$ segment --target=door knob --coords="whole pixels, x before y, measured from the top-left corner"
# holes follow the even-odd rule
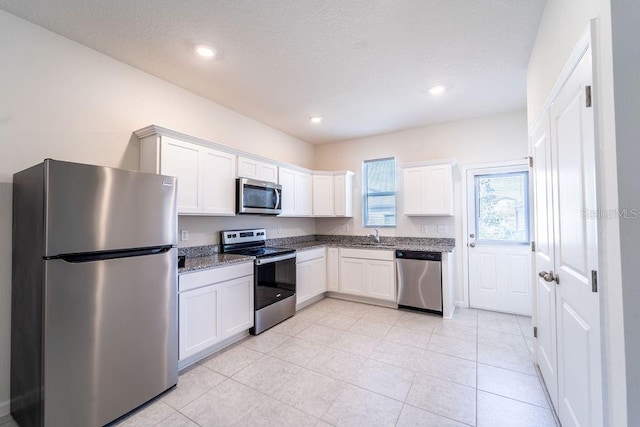
[[[559,284],[559,276],[554,274],[552,270],[548,271],[550,272],[542,271],[538,272],[539,277],[543,278],[545,281],[550,282],[556,282],[556,284]]]
[[[470,238],[474,238],[475,236],[474,232],[473,234],[472,232],[469,236]]]
[[[469,246],[473,248],[476,246],[475,243],[471,242],[473,243],[469,243]]]

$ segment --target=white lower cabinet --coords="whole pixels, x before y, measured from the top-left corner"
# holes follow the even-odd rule
[[[180,274],[179,279],[179,360],[182,361],[206,350],[223,340],[248,329],[253,326],[253,262],[245,263],[188,273]]]
[[[339,291],[342,293],[389,301],[396,301],[395,266],[393,251],[343,248],[340,252]]]
[[[335,292],[339,292],[339,253],[339,249],[330,247],[327,250],[327,291]]]
[[[326,263],[325,248],[319,248],[300,252],[297,254],[296,275],[296,304],[299,305],[316,296],[322,294],[327,291],[326,274]]]

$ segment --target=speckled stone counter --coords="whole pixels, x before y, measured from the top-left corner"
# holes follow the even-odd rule
[[[214,254],[214,255],[194,257],[187,257],[185,261],[185,267],[178,269],[178,274],[188,273],[195,271],[213,268],[229,265],[247,262],[252,262],[256,257],[231,254]]]
[[[452,252],[454,248],[454,245],[439,244],[413,244],[405,242],[373,244],[363,243],[353,243],[343,242],[345,243],[321,241],[320,240],[314,241],[284,245],[277,245],[280,247],[285,247],[293,249],[297,251],[309,250],[317,248],[326,247],[353,248],[362,249],[385,250],[407,250],[433,252]]]
[[[335,247],[364,249],[387,250],[407,250],[437,252],[452,252],[455,246],[455,239],[449,238],[422,238],[400,237],[381,237],[381,243],[376,244],[370,239],[363,236],[323,235],[316,236],[304,236],[293,238],[271,239],[266,243],[270,246],[284,247],[299,250],[308,250],[326,246]]]

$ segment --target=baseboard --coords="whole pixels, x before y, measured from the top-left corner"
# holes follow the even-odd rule
[[[7,401],[0,402],[0,418],[4,417],[10,414],[10,400],[5,400]]]
[[[327,292],[326,295],[328,297],[349,301],[363,303],[397,309],[399,305],[395,302],[388,301],[371,298],[347,294],[332,292]]]

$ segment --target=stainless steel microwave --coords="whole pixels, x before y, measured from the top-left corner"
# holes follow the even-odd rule
[[[277,215],[281,213],[281,196],[282,186],[271,182],[256,180],[245,178],[237,178],[237,189],[236,194],[237,208],[236,212],[239,214],[250,214]]]

